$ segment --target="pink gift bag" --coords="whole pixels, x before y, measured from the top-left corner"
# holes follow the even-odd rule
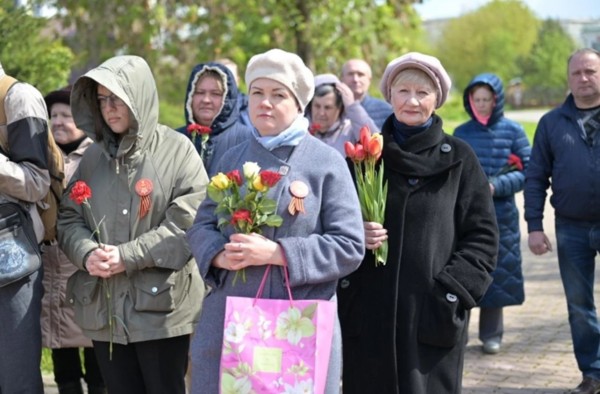
[[[261,299],[266,279],[270,271],[270,265],[266,270],[255,298],[237,297],[227,297],[224,325],[224,333],[220,369],[220,393],[253,393],[260,394],[300,392],[320,394],[324,392],[332,343],[336,306],[335,302],[320,300],[293,300],[290,289],[287,268],[283,267],[290,300]]]

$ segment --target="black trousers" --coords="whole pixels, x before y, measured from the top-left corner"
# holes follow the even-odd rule
[[[93,348],[83,348],[83,355],[84,357],[83,364],[85,371],[82,368],[82,363],[80,357],[80,348],[61,348],[59,349],[52,349],[52,358],[54,369],[54,373],[55,381],[59,387],[69,383],[79,383],[82,377],[89,387],[104,388],[104,383],[96,358],[95,353]]]
[[[126,345],[113,344],[112,359],[110,354],[108,342],[93,341],[93,343],[99,365],[109,394],[186,394],[185,375],[187,370],[190,339],[189,335],[170,338],[133,343]]]

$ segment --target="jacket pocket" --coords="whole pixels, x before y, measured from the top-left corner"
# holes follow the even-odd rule
[[[108,324],[107,311],[105,300],[101,297],[102,293],[102,281],[97,277],[91,276],[86,272],[78,270],[68,280],[66,293],[67,301],[73,308],[75,321],[82,329],[91,330],[100,330]]]
[[[457,296],[446,290],[440,285],[436,283],[430,292],[424,294],[420,312],[418,331],[418,342],[425,344],[440,347],[452,347],[457,344],[463,336],[466,324],[466,312],[460,304]]]
[[[156,268],[147,269],[140,271],[134,276],[132,280],[135,310],[141,312],[172,312],[182,302],[189,287],[191,279],[191,274],[187,265],[182,270],[176,271],[168,269]]]

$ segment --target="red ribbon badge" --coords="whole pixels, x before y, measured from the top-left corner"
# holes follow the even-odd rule
[[[149,179],[141,179],[136,182],[135,187],[135,192],[139,195],[141,199],[138,214],[138,218],[143,218],[149,211],[151,206],[151,202],[150,195],[153,190],[153,182]]]

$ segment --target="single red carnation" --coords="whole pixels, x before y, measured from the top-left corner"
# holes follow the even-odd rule
[[[91,198],[92,194],[90,187],[83,181],[77,181],[73,186],[70,193],[69,197],[78,205],[80,205],[88,199]]]
[[[508,165],[513,166],[520,171],[524,170],[523,169],[523,165],[521,159],[518,155],[514,154],[510,154],[508,158]]]
[[[309,128],[309,132],[312,136],[313,135],[320,131],[322,127],[321,125],[317,123],[313,123]]]

